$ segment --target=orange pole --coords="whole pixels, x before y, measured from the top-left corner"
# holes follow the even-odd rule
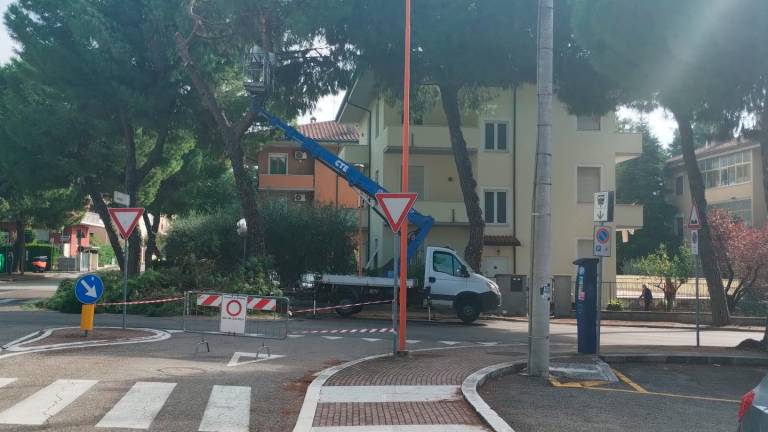
[[[405,24],[404,47],[404,71],[402,147],[402,170],[401,188],[403,192],[408,192],[408,187],[409,146],[410,130],[409,126],[410,118],[410,62],[411,40],[411,0],[405,0]],[[407,292],[407,258],[408,224],[407,220],[401,225],[400,232],[399,299],[398,351],[402,352],[406,351]]]

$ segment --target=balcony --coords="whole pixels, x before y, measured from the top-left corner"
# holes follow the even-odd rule
[[[435,220],[435,224],[468,224],[468,219],[466,213],[464,202],[440,201],[417,201],[415,207],[421,214],[432,216]]]
[[[451,153],[451,145],[450,138],[447,126],[417,126],[415,125],[410,128],[411,134],[410,151],[415,154],[420,153],[428,154]],[[388,126],[384,129],[385,137],[385,152],[401,152],[402,144],[402,126],[399,125],[395,126]],[[480,129],[476,127],[463,127],[462,130],[469,152],[476,152],[480,141]]]
[[[633,159],[640,156],[642,153],[642,134],[630,132],[620,132],[612,135],[611,142],[612,148],[615,152],[615,162],[618,163]]]
[[[269,174],[263,174],[259,176],[259,190],[302,191],[314,191],[314,175],[291,175]]]

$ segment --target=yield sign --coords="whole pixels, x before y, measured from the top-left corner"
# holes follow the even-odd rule
[[[129,237],[135,228],[144,211],[144,208],[109,208],[108,210],[111,217],[118,229],[122,237],[126,239]]]
[[[688,228],[693,230],[697,230],[701,228],[699,216],[697,207],[695,203],[692,204],[690,215],[689,218]]]
[[[386,218],[393,232],[398,232],[408,213],[417,199],[417,193],[390,193],[380,192],[375,195],[376,199],[383,210]]]

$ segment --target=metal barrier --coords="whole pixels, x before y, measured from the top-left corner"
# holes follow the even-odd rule
[[[182,325],[183,331],[188,333],[213,334],[240,336],[263,339],[282,340],[287,339],[290,304],[288,298],[272,296],[259,296],[240,294],[203,291],[186,291],[184,297],[184,307]],[[210,350],[204,336],[199,345],[204,344]]]

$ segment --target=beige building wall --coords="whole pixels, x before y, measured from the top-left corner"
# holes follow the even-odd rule
[[[522,244],[517,247],[506,245],[485,245],[484,250],[484,271],[489,272],[501,268],[507,273],[528,274],[530,267],[530,221],[537,124],[535,86],[526,85],[518,89],[516,95],[510,90],[498,90],[480,112],[466,116],[462,126],[476,178],[482,209],[485,191],[507,191],[507,222],[502,224],[486,224],[486,236],[515,236]],[[614,114],[601,117],[599,131],[578,131],[576,116],[569,115],[562,104],[556,103],[554,108],[553,207],[553,253],[552,274],[574,274],[575,268],[572,263],[578,256],[579,240],[591,242],[593,228],[591,204],[577,204],[577,166],[598,167],[601,173],[601,190],[615,190],[615,166],[618,161],[638,156],[641,152],[641,134],[618,133]],[[424,166],[424,193],[415,205],[419,211],[437,220],[424,245],[451,246],[462,255],[467,243],[467,219],[442,107],[438,101],[433,110],[422,115],[422,124],[411,125],[412,142],[410,166]],[[402,132],[399,108],[390,107],[380,99],[370,99],[367,104],[374,118],[371,136],[371,177],[389,190],[400,191],[401,136]],[[372,243],[380,245],[378,265],[382,265],[393,256],[393,237],[390,230],[373,215],[371,226]],[[484,127],[488,121],[507,123],[507,149],[503,151],[487,151],[484,147]],[[617,206],[615,228],[640,228],[642,224],[642,206]],[[605,280],[615,280],[615,249],[613,255],[605,260],[604,271]],[[361,117],[359,131],[367,131],[367,125]],[[377,133],[376,115],[380,116]],[[343,109],[339,120],[344,121]]]

